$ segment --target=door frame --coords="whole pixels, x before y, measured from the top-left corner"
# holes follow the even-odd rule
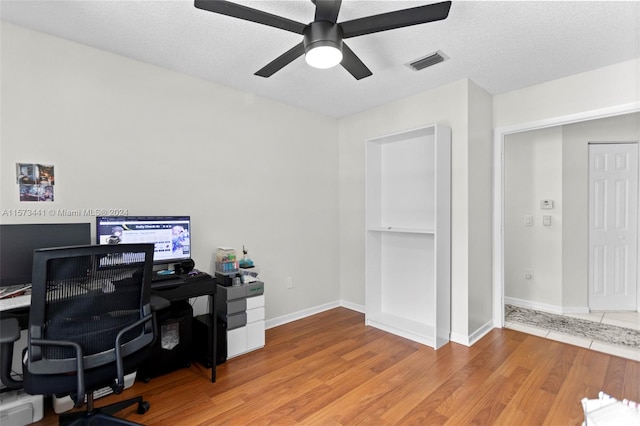
[[[494,327],[502,328],[504,324],[504,217],[504,140],[506,135],[550,127],[581,122],[633,113],[640,112],[640,101],[627,104],[588,111],[531,122],[495,128],[493,147],[494,157],[493,162],[494,166],[493,181],[493,305],[494,312],[493,317]]]

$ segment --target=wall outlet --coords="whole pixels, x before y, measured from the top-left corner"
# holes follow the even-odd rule
[[[524,275],[525,279],[532,279],[533,277],[533,269],[525,269],[525,271]]]
[[[294,278],[290,277],[291,276],[287,277],[286,282],[287,289],[291,289],[294,288],[293,279]]]

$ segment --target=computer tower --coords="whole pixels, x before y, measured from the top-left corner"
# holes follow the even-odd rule
[[[182,368],[189,367],[191,362],[192,330],[193,309],[187,301],[174,302],[167,308],[156,312],[158,335],[155,341],[149,357],[138,369],[137,374],[141,380],[146,381],[154,377]]]
[[[209,338],[209,326],[212,319],[208,314],[195,316],[193,320],[193,348],[194,360],[199,362],[207,368],[212,368],[212,359],[213,345]],[[223,364],[226,360],[226,355],[227,351],[226,344],[226,322],[218,318],[216,321],[216,365]]]
[[[216,364],[219,365],[225,363],[227,360],[227,323],[219,318],[217,318],[216,323],[217,327],[216,342]]]

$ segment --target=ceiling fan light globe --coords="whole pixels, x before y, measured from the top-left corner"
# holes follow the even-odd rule
[[[337,65],[342,61],[343,57],[341,50],[333,46],[317,46],[307,51],[305,59],[308,64],[314,68],[325,69],[333,67]]]

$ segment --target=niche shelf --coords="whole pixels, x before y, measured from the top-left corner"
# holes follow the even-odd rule
[[[451,130],[444,125],[433,125],[372,139],[366,141],[366,249],[365,266],[366,306],[365,317],[366,324],[435,348],[441,347],[450,340],[450,212],[451,174]]]

